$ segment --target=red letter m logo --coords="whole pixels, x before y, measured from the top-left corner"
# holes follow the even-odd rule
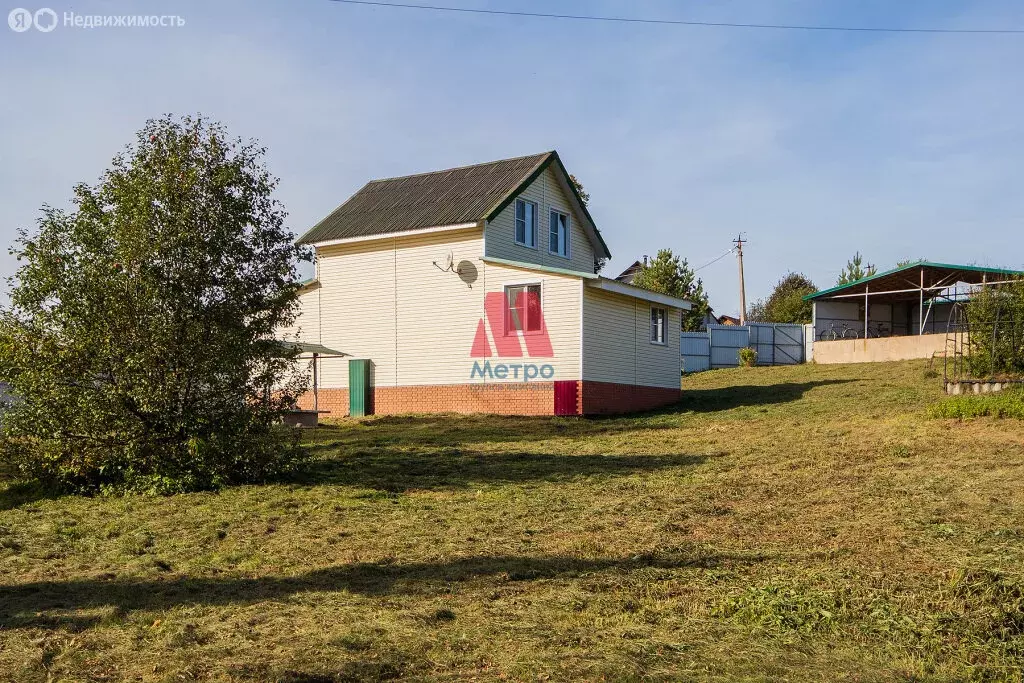
[[[542,311],[539,285],[507,287],[507,295],[499,292],[485,294],[485,318],[479,320],[470,355],[471,358],[488,358],[494,356],[487,332],[488,326],[499,358],[523,357],[522,341],[526,345],[527,357],[553,357],[553,351]]]

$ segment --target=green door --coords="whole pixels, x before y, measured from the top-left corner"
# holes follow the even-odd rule
[[[372,414],[372,361],[365,359],[351,359],[349,363],[349,413],[351,417],[361,417]]]

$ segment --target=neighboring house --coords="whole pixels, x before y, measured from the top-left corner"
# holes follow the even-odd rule
[[[723,314],[717,318],[717,324],[721,325],[734,326],[740,326],[741,322],[739,318]]]
[[[646,265],[647,257],[644,257],[644,262],[636,261],[632,264],[618,276],[614,279],[627,284],[632,284],[636,276],[642,268]]]
[[[537,415],[614,413],[648,409],[674,402],[680,397],[680,314],[690,303],[596,275],[598,264],[611,254],[555,151],[541,154],[423,174],[371,181],[298,241],[316,247],[316,278],[302,288],[300,321],[286,335],[372,361],[372,406],[375,413],[436,412],[478,412]],[[319,364],[319,406],[337,416],[348,412],[348,361],[339,359]]]

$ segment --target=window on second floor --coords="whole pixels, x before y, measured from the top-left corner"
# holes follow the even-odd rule
[[[549,252],[567,258],[569,257],[570,218],[567,214],[556,210],[551,210],[550,214],[549,245]]]
[[[536,248],[537,209],[537,205],[533,202],[521,199],[517,199],[515,203],[515,243],[532,248]]]
[[[541,332],[543,328],[543,322],[540,284],[531,284],[527,285],[505,286],[506,309],[505,324],[505,334],[514,334],[518,332],[529,333]]]
[[[665,308],[651,307],[651,343],[658,344],[666,344],[666,312]]]

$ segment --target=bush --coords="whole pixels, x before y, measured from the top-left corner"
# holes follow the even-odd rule
[[[148,122],[135,145],[116,158],[97,186],[78,185],[71,213],[45,207],[37,234],[22,233],[14,251],[20,261],[9,308],[0,316],[0,377],[20,399],[4,413],[2,455],[22,475],[74,492],[121,489],[169,492],[209,488],[228,483],[257,481],[295,468],[303,454],[289,432],[275,427],[282,413],[292,408],[305,388],[305,377],[296,370],[296,351],[274,340],[275,331],[295,322],[298,287],[296,261],[304,256],[283,224],[285,213],[271,195],[276,183],[262,163],[263,149],[252,143],[230,140],[221,126],[199,119],[164,119]]]
[[[756,350],[751,347],[747,347],[740,349],[738,353],[740,365],[746,367],[753,367],[756,363],[758,355]]]
[[[929,407],[928,412],[931,417],[963,419],[988,416],[995,417],[1024,419],[1024,389],[1007,389],[1000,392],[988,394],[955,396],[944,399]]]
[[[1007,285],[986,287],[974,293],[965,307],[969,331],[966,359],[966,369],[970,376],[976,378],[1003,377],[1015,377],[1024,375],[1024,279]]]

